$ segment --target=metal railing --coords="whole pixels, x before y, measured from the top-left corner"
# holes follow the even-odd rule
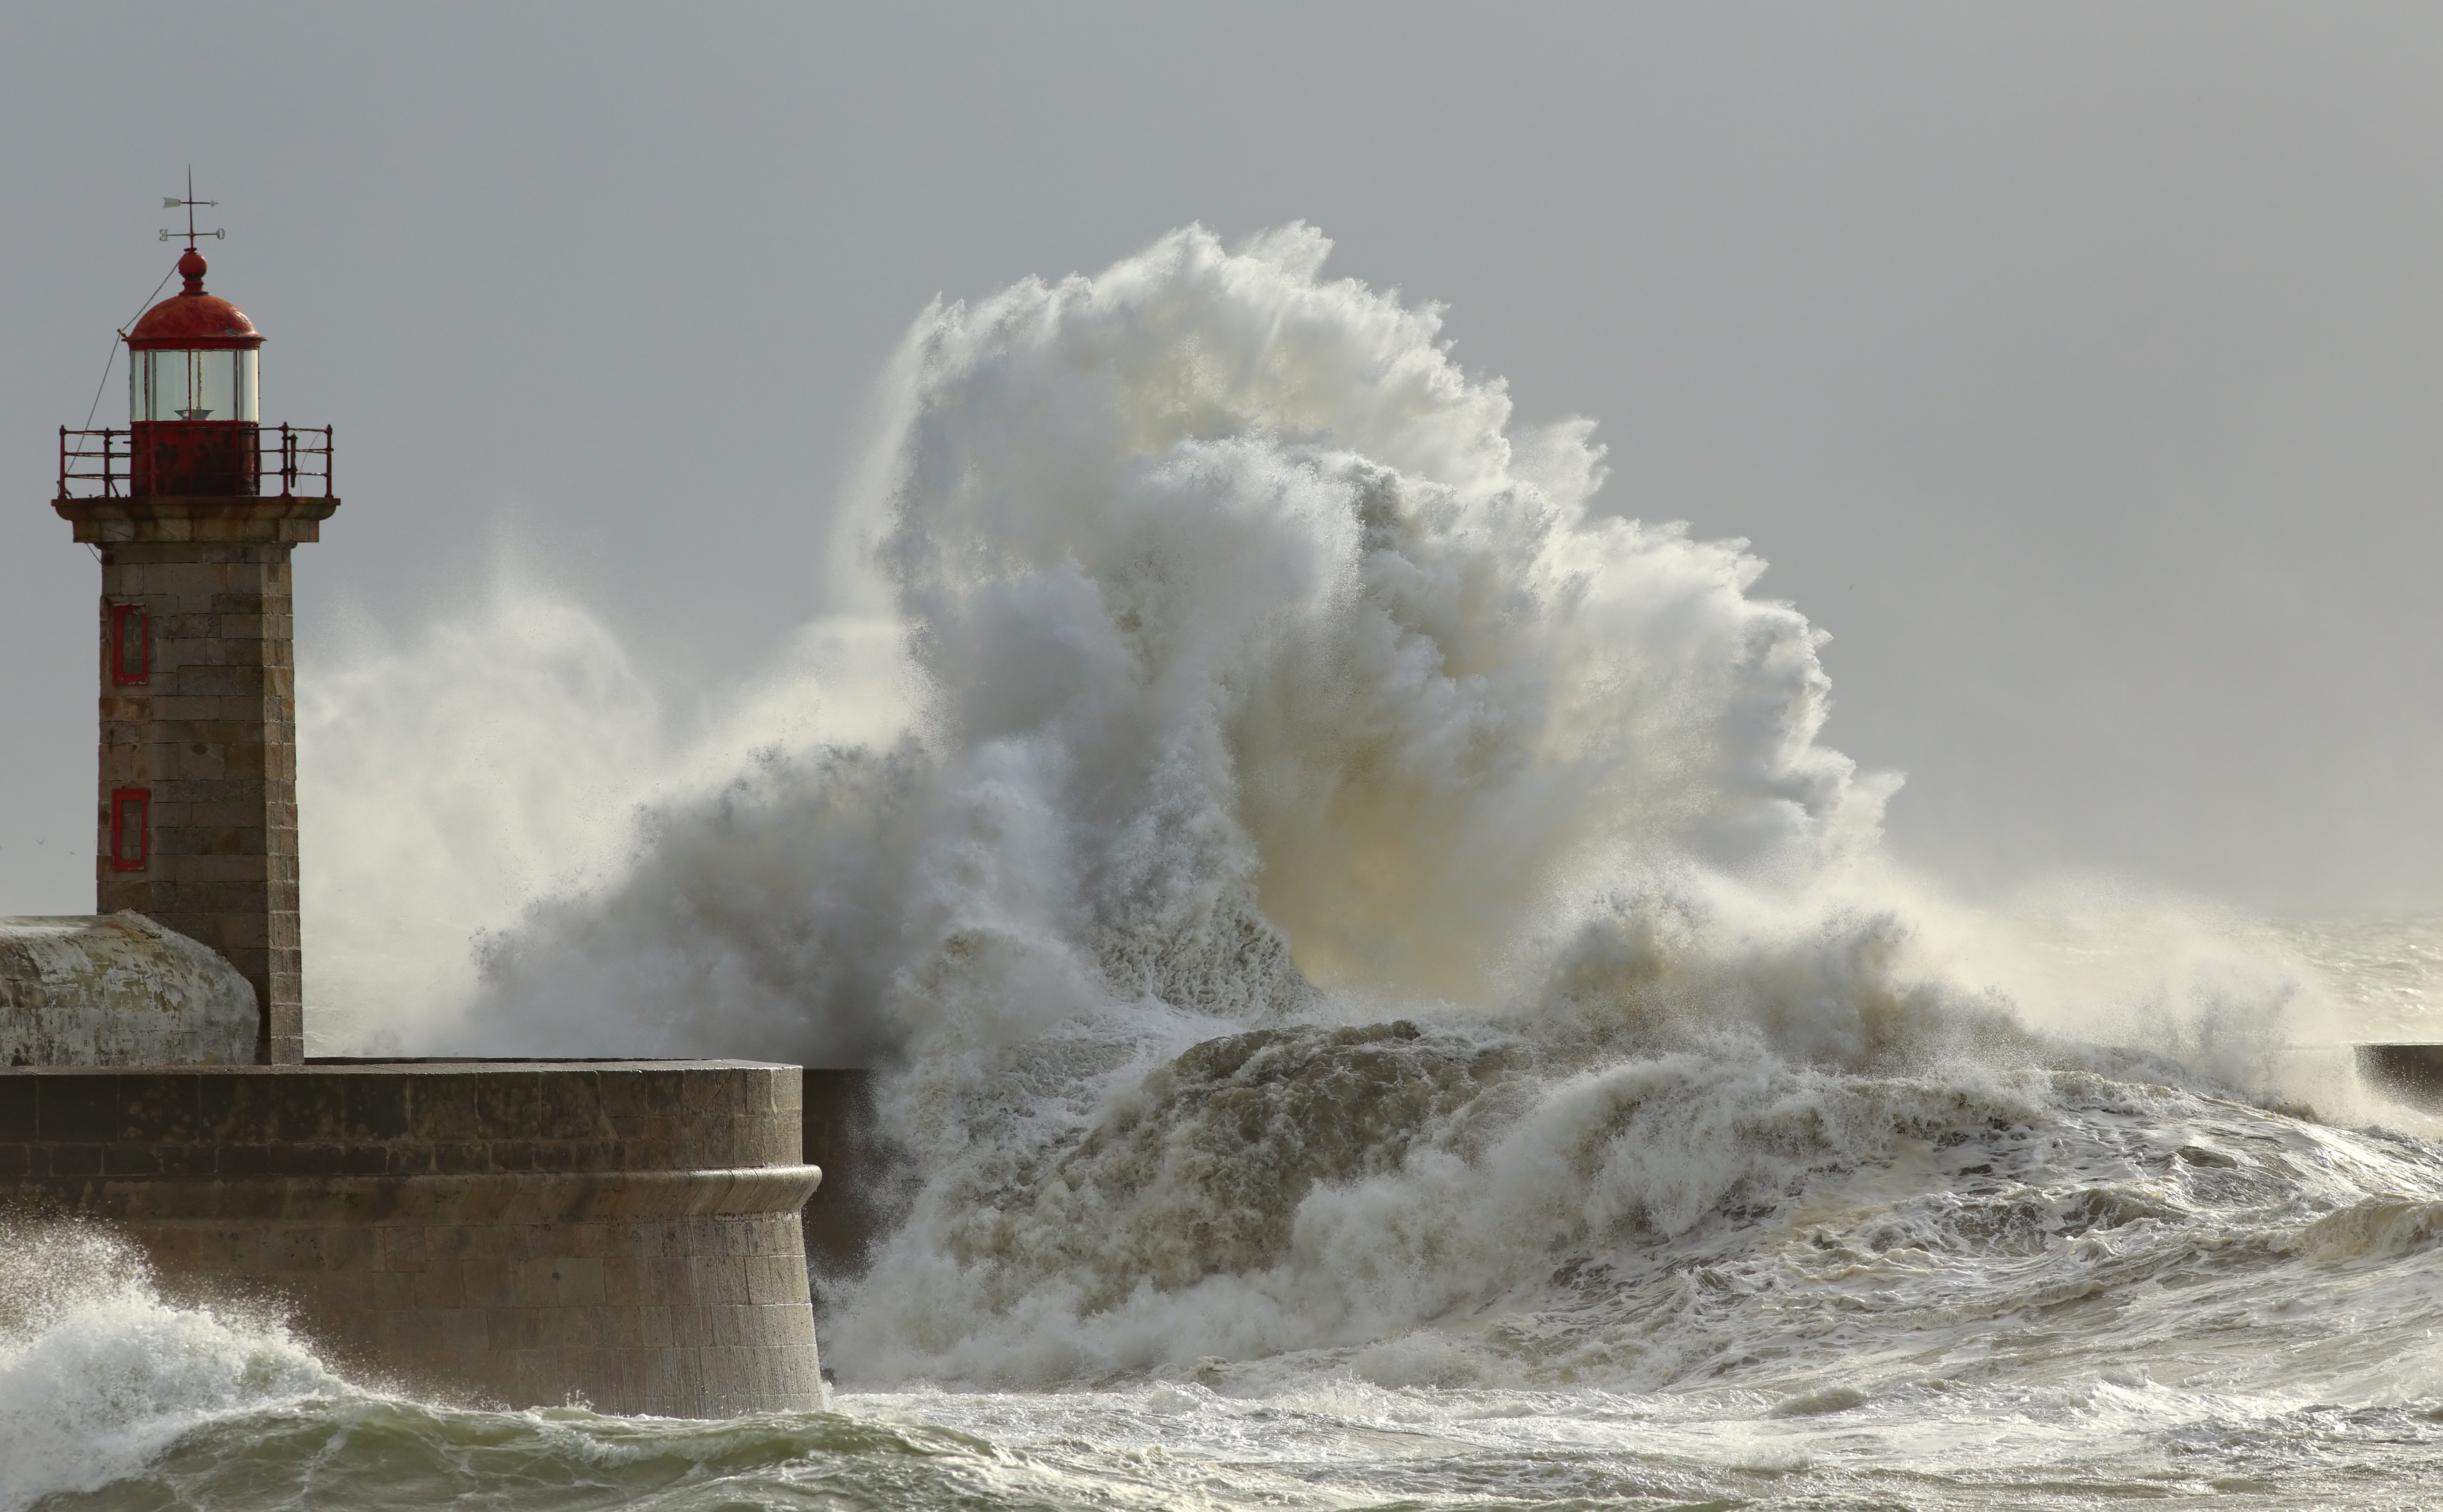
[[[74,430],[62,426],[60,435],[59,498],[126,497],[132,481],[131,432],[124,430]]]
[[[332,497],[333,427],[299,427],[284,424],[257,428],[258,492],[265,497]],[[119,498],[133,496],[133,433],[127,429],[79,430],[60,427],[59,498]]]
[[[292,427],[284,423],[278,429],[278,446],[271,446],[272,433],[267,427],[260,432],[266,462],[276,455],[279,461],[276,474],[281,480],[280,496],[332,496],[333,427]],[[318,494],[297,487],[301,482],[310,484],[318,480],[321,486]],[[259,473],[266,484],[275,475],[275,469],[266,465]]]

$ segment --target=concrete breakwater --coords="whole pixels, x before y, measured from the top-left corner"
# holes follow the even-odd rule
[[[2410,1105],[2432,1111],[2443,1110],[2443,1043],[2399,1042],[2392,1043],[2362,1043],[2355,1046],[2357,1063],[2362,1077],[2385,1094]]]
[[[875,1099],[876,1071],[810,1067],[803,1069],[803,1160],[821,1169],[825,1179],[802,1210],[802,1229],[806,1261],[818,1308],[826,1287],[864,1275],[872,1245],[891,1226],[906,1171],[899,1155],[881,1132]]]
[[[274,1301],[335,1362],[425,1392],[519,1407],[583,1400],[600,1411],[683,1416],[813,1409],[822,1398],[799,1214],[823,1173],[801,1160],[802,1082],[798,1067],[738,1061],[319,1061],[297,1066],[58,1067],[0,1071],[0,1195],[19,1209],[101,1221],[139,1246],[173,1291]]]

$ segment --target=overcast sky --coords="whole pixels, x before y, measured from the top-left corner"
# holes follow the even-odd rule
[[[265,328],[264,416],[338,426],[342,514],[298,560],[299,635],[309,650],[348,614],[406,630],[465,600],[509,549],[592,607],[675,690],[746,673],[774,638],[817,612],[825,518],[868,383],[924,304],[1099,267],[1193,219],[1232,237],[1303,218],[1336,239],[1332,271],[1441,304],[1469,370],[1507,378],[1523,420],[1591,415],[1611,451],[1610,508],[1749,541],[1773,564],[1759,591],[1793,600],[1832,635],[1833,745],[1909,778],[1890,815],[1901,852],[1981,889],[2057,868],[2092,869],[2287,910],[2443,908],[2443,8],[2207,5],[658,7],[10,7],[0,24],[0,232],[10,296],[0,401],[0,913],[90,909],[95,562],[48,507],[58,425],[82,423],[114,339],[175,256],[155,237],[189,162],[220,227],[211,283]],[[102,397],[100,423],[124,423],[123,366]]]

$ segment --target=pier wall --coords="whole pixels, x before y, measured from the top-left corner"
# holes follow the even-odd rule
[[[421,1392],[516,1407],[584,1402],[600,1411],[693,1417],[815,1408],[822,1397],[799,1214],[822,1175],[802,1160],[802,1087],[799,1068],[737,1061],[652,1062],[318,1061],[303,1065],[0,1070],[0,1198],[19,1208],[101,1221],[144,1249],[169,1290],[276,1303],[339,1366]]]
[[[825,1179],[802,1212],[803,1247],[818,1309],[827,1288],[864,1275],[872,1245],[892,1226],[903,1165],[881,1131],[875,1101],[877,1073],[869,1069],[808,1068],[803,1071],[803,1160],[823,1170]]]

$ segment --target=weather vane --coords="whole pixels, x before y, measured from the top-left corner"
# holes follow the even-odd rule
[[[189,249],[193,250],[199,236],[226,239],[225,228],[201,232],[195,228],[193,211],[198,206],[216,207],[217,201],[198,200],[193,197],[193,176],[191,165],[188,170],[187,198],[164,196],[163,208],[186,208],[188,228],[183,233],[172,229],[162,229],[158,238],[165,243],[181,234],[185,235]]]

